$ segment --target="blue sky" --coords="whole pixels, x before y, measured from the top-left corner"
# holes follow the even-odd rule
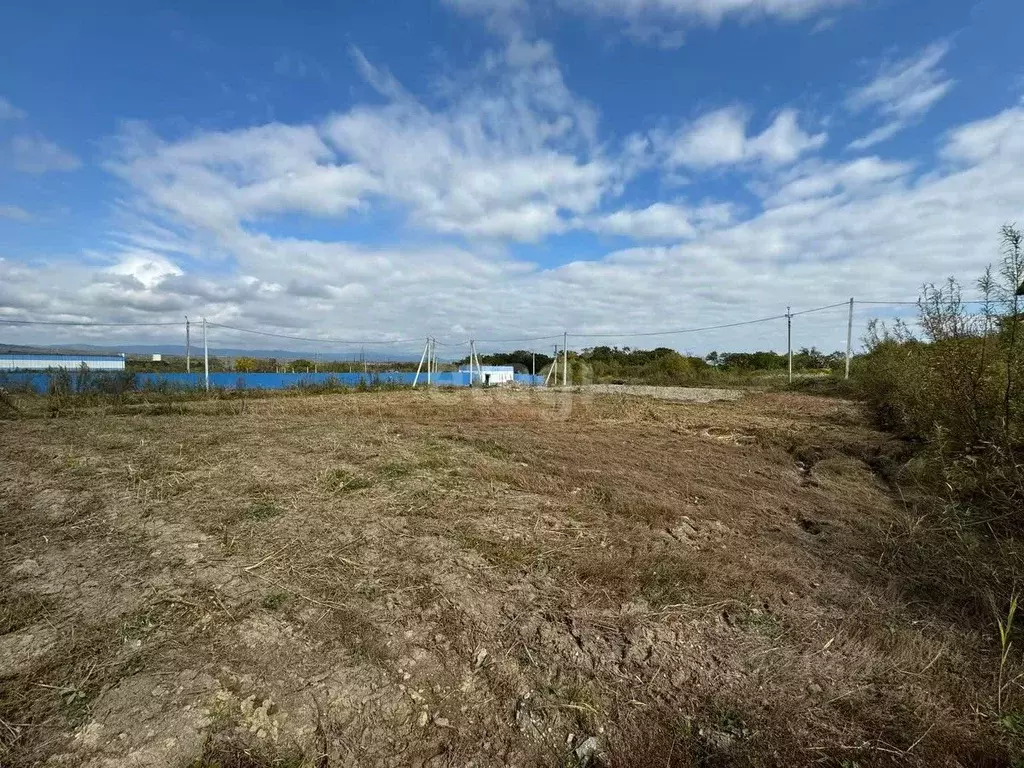
[[[1024,217],[1024,113],[1024,56],[1017,37],[1024,24],[1024,4],[1010,0],[927,3],[889,0],[440,0],[378,4],[254,4],[52,3],[9,5],[0,11],[0,318],[142,323],[178,320],[183,314],[270,332],[341,339],[500,338],[705,326],[845,300],[914,298],[921,284],[953,274],[969,280],[997,255],[997,226]],[[781,345],[777,326],[752,327],[645,340],[695,351]],[[173,340],[163,329],[8,328],[4,341]],[[800,342],[834,348],[846,339],[842,312],[802,326]],[[259,345],[261,339],[220,331],[225,346]],[[637,344],[623,336],[600,341]]]

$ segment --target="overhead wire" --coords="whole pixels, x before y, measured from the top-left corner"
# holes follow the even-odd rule
[[[149,327],[180,326],[181,322],[123,322],[119,323],[84,321],[60,321],[28,320],[0,318],[0,324],[19,325],[34,325],[80,327]]]
[[[847,301],[824,306],[795,312],[790,312],[788,316],[792,317],[841,307],[849,307],[849,302]]]
[[[786,314],[772,316],[725,324],[692,328],[645,332],[612,332],[590,333],[572,333],[571,336],[579,338],[624,337],[642,337],[683,334],[744,326],[786,318]]]

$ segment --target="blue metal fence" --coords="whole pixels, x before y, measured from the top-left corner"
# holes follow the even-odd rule
[[[411,386],[416,374],[411,372],[348,373],[251,373],[218,372],[210,374],[210,388],[230,390],[277,390],[335,386],[351,388],[382,385]],[[78,373],[62,374],[74,391],[85,389],[103,391],[116,381],[122,381],[139,391],[200,389],[204,387],[203,373],[141,373],[133,374],[101,372],[90,372],[83,383]],[[0,374],[0,386],[12,389],[30,389],[38,393],[49,392],[52,373],[11,372]],[[431,375],[431,386],[466,387],[470,385],[470,374],[466,372],[441,372]],[[540,386],[544,384],[544,377],[525,374],[515,374],[515,381],[528,386]],[[420,373],[419,385],[426,385],[426,376]]]

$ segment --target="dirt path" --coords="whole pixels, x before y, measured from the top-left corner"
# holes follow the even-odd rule
[[[0,588],[9,596],[0,615],[0,765],[149,766],[746,765],[973,765],[1004,753],[974,711],[987,706],[988,652],[979,639],[920,606],[908,606],[878,559],[899,508],[868,466],[890,442],[866,426],[852,404],[800,396],[762,395],[686,408],[652,399],[495,392],[355,394],[141,406],[133,412],[5,422],[0,439]]]

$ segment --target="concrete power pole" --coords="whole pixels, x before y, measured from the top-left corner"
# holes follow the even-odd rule
[[[186,373],[190,373],[190,326],[187,314],[185,317],[186,349]]]
[[[209,360],[208,349],[207,328],[207,324],[205,316],[202,319],[203,342],[204,346],[204,372],[205,388],[208,392],[210,387],[209,374]]]
[[[425,344],[424,348],[412,385],[414,389],[417,384],[427,356],[430,342],[428,338]]]
[[[851,367],[852,351],[852,334],[853,324],[854,298],[851,297],[849,301],[849,309],[846,350],[845,369],[845,379],[849,380]]]
[[[566,386],[568,382],[568,369],[567,346],[567,332],[563,332],[563,361],[562,382],[563,386]]]
[[[791,338],[792,322],[792,318],[791,307],[787,306],[787,338],[788,360],[788,380],[791,385],[793,381],[793,359]]]

